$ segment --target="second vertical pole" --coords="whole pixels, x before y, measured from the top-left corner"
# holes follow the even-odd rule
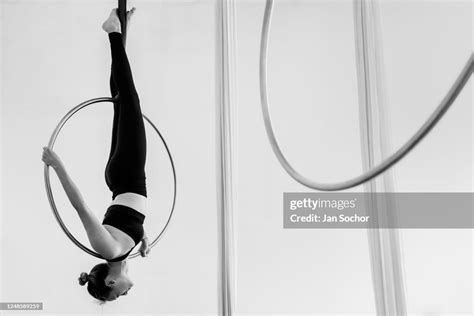
[[[233,235],[233,207],[232,174],[231,117],[231,112],[233,101],[233,76],[234,71],[233,44],[234,35],[233,22],[233,0],[217,0],[216,5],[216,88],[217,93],[216,120],[216,136],[217,184],[218,238],[218,316],[233,316],[234,294],[233,261],[234,244]]]
[[[383,49],[381,40],[378,1],[354,0],[354,13],[359,100],[362,154],[364,171],[371,169],[386,158],[390,152],[387,111],[387,102],[385,90],[384,78]],[[377,315],[384,316],[401,316],[406,315],[406,309],[403,268],[401,254],[401,247],[397,229],[376,229],[368,229],[369,253],[370,257]],[[398,219],[394,216],[397,207],[392,203],[383,204],[374,197],[369,201],[371,216],[377,223],[394,223]],[[364,184],[365,192],[393,192],[393,181],[391,171],[387,170],[383,175]]]

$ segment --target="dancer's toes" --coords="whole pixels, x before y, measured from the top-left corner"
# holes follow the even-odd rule
[[[121,26],[120,21],[117,15],[117,9],[112,9],[112,10],[107,20],[103,23],[102,27],[105,32],[109,33],[116,32],[120,33],[121,31]]]
[[[127,11],[126,18],[127,16],[127,30],[129,29],[131,18],[134,14],[136,9],[134,6],[131,10]]]
[[[130,22],[131,17],[132,17],[135,12],[136,8],[134,6],[131,10],[127,11],[127,22]]]

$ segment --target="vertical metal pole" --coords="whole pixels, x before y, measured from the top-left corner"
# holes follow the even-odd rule
[[[233,315],[234,289],[233,266],[233,225],[232,176],[231,127],[231,113],[233,86],[233,52],[232,41],[234,37],[233,32],[233,0],[218,0],[216,7],[216,57],[216,68],[217,74],[216,78],[217,96],[216,121],[217,125],[217,183],[218,233],[218,315],[229,316]]]
[[[389,153],[389,142],[386,112],[387,114],[383,67],[383,53],[382,53],[378,5],[377,1],[354,0],[354,12],[359,98],[361,137],[364,171],[381,162]],[[398,232],[394,229],[368,229],[368,235],[369,247],[377,315],[400,316],[406,315],[406,306],[403,270]],[[393,222],[397,220],[393,215],[396,209],[393,204],[382,204],[374,198],[370,201],[371,209],[371,217],[380,223],[389,221]],[[393,191],[393,181],[391,171],[386,171],[383,175],[365,184],[364,187],[366,192],[388,192]]]
[[[123,39],[123,43],[125,47],[126,44],[127,30],[127,20],[126,16],[127,10],[127,0],[118,0],[118,8],[117,12],[121,23],[121,31]]]

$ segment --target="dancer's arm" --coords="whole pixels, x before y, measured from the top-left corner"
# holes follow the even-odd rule
[[[99,220],[86,204],[79,190],[70,177],[59,157],[50,149],[44,146],[43,161],[54,169],[72,205],[76,210],[80,218],[87,233],[92,248],[105,258],[110,259],[115,257],[122,252],[117,242],[109,232],[104,227]]]

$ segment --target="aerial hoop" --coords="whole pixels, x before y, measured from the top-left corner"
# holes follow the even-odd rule
[[[322,191],[331,191],[344,190],[364,183],[376,177],[393,166],[403,158],[434,128],[451,106],[466,84],[471,76],[474,68],[474,54],[471,53],[465,65],[447,93],[438,106],[425,122],[409,140],[395,152],[382,162],[371,169],[360,175],[351,179],[335,183],[323,183],[312,180],[299,173],[288,161],[280,148],[273,130],[269,109],[267,91],[267,60],[268,42],[273,0],[266,0],[260,43],[259,72],[260,94],[262,114],[266,133],[272,149],[281,166],[294,180],[309,188]]]
[[[74,244],[87,253],[98,258],[106,260],[102,256],[84,245],[74,237],[62,220],[55,203],[50,183],[49,166],[45,164],[44,171],[44,177],[46,190],[49,202],[54,215],[59,225],[67,236]],[[168,146],[164,138],[154,123],[143,114],[143,117],[155,131],[161,140],[165,148],[170,161],[172,170],[174,183],[173,188],[173,198],[171,210],[168,218],[163,228],[157,237],[152,242],[149,247],[151,248],[161,239],[168,227],[173,215],[176,201],[177,187],[177,178],[173,159]],[[53,149],[56,140],[61,130],[67,121],[75,114],[79,111],[88,106],[96,103],[107,102],[115,102],[116,98],[104,97],[84,101],[72,109],[64,116],[56,127],[51,136],[48,146],[49,148]],[[141,254],[137,251],[129,256],[128,258],[135,258]]]

